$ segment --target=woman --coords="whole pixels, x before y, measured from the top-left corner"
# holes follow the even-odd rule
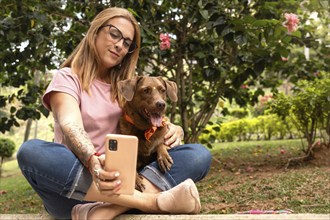
[[[117,81],[133,77],[139,53],[140,43],[140,32],[138,23],[132,15],[126,9],[116,8],[108,8],[98,14],[92,22],[87,34],[54,76],[43,97],[43,103],[53,114],[55,122],[55,142],[49,142],[38,140],[31,140],[23,143],[18,153],[17,158],[22,172],[31,185],[41,198],[47,212],[52,216],[59,219],[69,218],[78,219],[110,219],[133,208],[150,213],[198,213],[200,209],[200,203],[197,189],[193,181],[197,181],[203,178],[209,170],[211,158],[209,151],[199,144],[190,144],[178,146],[183,136],[182,127],[169,123],[169,130],[165,137],[164,143],[170,147],[169,152],[175,163],[169,172],[165,173],[160,172],[156,161],[140,170],[146,190],[142,193],[137,191],[132,195],[120,195],[116,193],[120,188],[121,183],[118,179],[120,172],[108,172],[102,169],[104,162],[104,145],[105,135],[109,133],[116,133],[123,100],[118,94]],[[94,203],[83,200],[93,181],[97,182],[100,193],[109,197],[109,203]]]

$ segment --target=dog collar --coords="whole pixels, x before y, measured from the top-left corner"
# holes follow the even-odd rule
[[[156,131],[158,127],[154,126],[152,126],[152,127],[146,130],[145,129],[144,135],[145,139],[149,142],[150,142],[150,139],[152,136]],[[124,114],[124,118],[125,120],[133,125],[135,125],[135,124],[131,117],[126,114]],[[168,118],[166,117],[162,117],[162,123],[161,127],[164,127],[165,126],[167,121],[168,121]]]

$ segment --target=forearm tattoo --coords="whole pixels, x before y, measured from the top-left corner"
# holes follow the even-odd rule
[[[63,133],[65,137],[65,141],[69,149],[71,149],[74,153],[86,167],[88,166],[88,162],[90,155],[94,154],[95,150],[93,145],[88,135],[85,130],[76,124],[70,123],[68,123],[64,125],[63,124],[62,129]]]

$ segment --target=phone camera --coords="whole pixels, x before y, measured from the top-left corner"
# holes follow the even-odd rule
[[[109,150],[112,151],[117,151],[117,140],[111,139],[109,141]]]

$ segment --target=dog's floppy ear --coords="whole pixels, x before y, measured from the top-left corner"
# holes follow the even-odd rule
[[[122,80],[117,83],[119,93],[121,93],[121,94],[127,101],[131,101],[133,98],[135,91],[135,87],[138,80],[138,78],[136,77],[131,79]]]
[[[178,100],[177,93],[177,84],[175,82],[166,80],[162,80],[165,82],[166,87],[166,91],[168,96],[172,102],[176,102]]]

